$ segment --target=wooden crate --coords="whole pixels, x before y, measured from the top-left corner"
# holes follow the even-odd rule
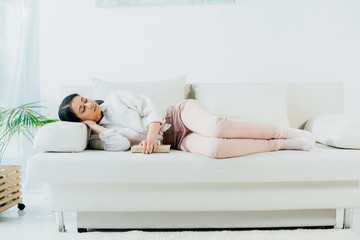
[[[22,195],[21,188],[21,177],[20,179],[21,174],[20,170],[21,166],[15,165],[0,165],[0,212],[2,212],[13,206],[17,205],[17,204],[22,202],[21,193]]]

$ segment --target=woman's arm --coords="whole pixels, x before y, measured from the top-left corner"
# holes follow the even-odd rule
[[[150,154],[156,150],[157,148],[157,137],[159,133],[160,129],[160,122],[152,122],[149,124],[149,128],[146,139],[140,142],[140,146],[142,147],[142,153],[148,154],[148,153]]]
[[[128,139],[124,137],[119,133],[118,133],[116,129],[109,129],[99,125],[96,122],[92,121],[83,121],[89,128],[98,134],[98,137],[91,138],[89,142],[89,146],[92,148],[97,149],[103,149],[109,151],[124,151],[129,149],[130,145],[130,143]]]
[[[137,112],[141,117],[145,118],[148,131],[146,139],[140,142],[140,146],[142,147],[142,153],[151,153],[157,149],[157,137],[160,131],[161,125],[165,123],[165,115],[159,107],[155,105],[148,96],[128,91],[117,90],[109,94],[106,101],[108,102],[110,107],[114,105],[113,111],[116,112],[115,106],[121,103],[127,107]]]
[[[147,126],[154,122],[158,122],[164,124],[166,120],[163,112],[148,96],[141,94],[128,91],[118,90],[113,92],[108,96],[107,100],[112,104],[116,105],[119,101],[126,106],[131,109],[137,112],[140,116],[145,118]]]

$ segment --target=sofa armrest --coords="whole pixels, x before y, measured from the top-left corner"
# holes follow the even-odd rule
[[[43,126],[36,133],[33,146],[36,150],[40,151],[63,152],[80,152],[84,150],[87,146],[90,133],[90,129],[83,123],[59,121],[61,122],[50,123]]]
[[[309,131],[313,133],[315,137],[317,142],[327,145],[340,148],[355,149],[360,149],[360,117],[356,117],[343,115],[318,115],[308,120],[305,126],[305,130]]]

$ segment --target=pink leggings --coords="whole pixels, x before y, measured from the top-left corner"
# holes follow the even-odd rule
[[[285,139],[287,134],[284,129],[274,124],[261,124],[219,117],[208,111],[203,104],[195,100],[186,100],[181,111],[181,122],[191,131],[180,141],[179,149],[185,151],[204,155],[216,158],[224,158],[242,156],[257,153],[275,151],[283,149]]]

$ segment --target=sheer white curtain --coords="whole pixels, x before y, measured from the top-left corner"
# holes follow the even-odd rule
[[[37,7],[37,0],[0,0],[0,105],[4,107],[9,107],[40,100],[39,62],[38,59],[38,30]],[[30,143],[24,138],[18,137],[14,137],[8,147],[3,159],[2,164],[17,165],[22,165],[23,185],[26,180],[26,161],[34,152]]]

